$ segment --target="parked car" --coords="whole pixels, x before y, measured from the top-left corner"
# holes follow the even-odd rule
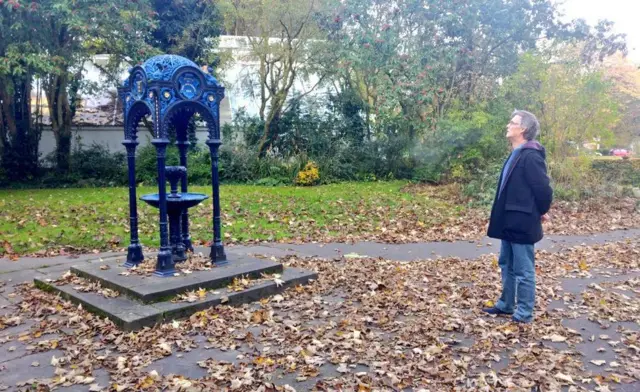
[[[621,158],[626,158],[630,157],[631,153],[628,150],[624,149],[612,149],[611,151],[611,155],[614,156],[623,157]]]

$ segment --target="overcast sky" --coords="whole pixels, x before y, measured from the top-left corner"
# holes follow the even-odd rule
[[[629,51],[628,58],[640,65],[640,0],[555,0],[561,10],[564,10],[565,18],[570,19],[583,18],[590,24],[595,24],[600,19],[607,19],[614,22],[616,32],[627,34],[627,43]]]

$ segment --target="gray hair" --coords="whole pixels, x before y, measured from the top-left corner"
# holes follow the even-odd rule
[[[529,141],[533,140],[539,135],[540,131],[540,125],[538,120],[535,115],[527,111],[521,110],[516,109],[511,115],[511,119],[518,114],[521,118],[521,127],[525,129],[523,133],[524,138]]]

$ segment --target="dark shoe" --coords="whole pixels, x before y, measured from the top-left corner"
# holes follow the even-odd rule
[[[487,313],[491,315],[511,315],[514,313],[505,312],[495,307],[490,307],[492,308],[485,308],[484,307],[483,312]]]
[[[511,318],[512,322],[520,324],[529,324],[530,322],[522,320],[514,316]]]

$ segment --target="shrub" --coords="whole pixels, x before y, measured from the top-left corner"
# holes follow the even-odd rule
[[[319,170],[323,174],[321,179],[322,183],[329,183],[339,181],[345,181],[363,180],[360,175],[360,168],[357,161],[359,154],[353,151],[353,149],[346,143],[341,143],[340,147],[336,148],[335,153],[330,155],[328,154],[316,158]]]
[[[474,183],[468,188],[471,193],[478,186],[483,189],[488,179],[483,176],[493,176],[496,163],[500,166],[508,151],[502,130],[508,120],[505,116],[506,111],[502,108],[483,107],[479,106],[472,111],[459,109],[453,110],[439,123],[435,133],[427,136],[421,146],[413,149],[418,164],[414,172],[413,179],[421,182],[440,183],[456,182],[463,183]]]
[[[157,158],[156,149],[152,144],[148,144],[137,149],[136,164],[136,181],[140,184],[151,186],[157,186]],[[174,146],[168,146],[166,154],[166,165],[172,165],[177,164],[179,160],[179,156],[178,149]]]
[[[443,169],[442,165],[435,163],[428,163],[422,165],[415,169],[413,179],[419,182],[429,183],[436,184],[440,183],[442,179]]]
[[[640,186],[640,160],[627,160],[617,159],[613,160],[609,159],[594,159],[591,165],[594,171],[598,173],[605,181],[613,183],[619,183],[623,185],[628,185],[638,187]]]
[[[211,174],[211,155],[208,148],[195,148],[187,154],[187,163],[188,183],[196,185],[210,185],[212,181]]]
[[[320,179],[319,170],[317,165],[313,162],[309,161],[302,170],[298,172],[295,182],[298,185],[306,186],[310,186],[318,183]]]
[[[503,166],[503,162],[494,161],[493,163],[478,171],[474,177],[463,185],[462,189],[463,195],[469,197],[473,200],[473,204],[483,206],[490,206],[494,199],[500,175],[500,172]]]
[[[107,147],[97,144],[93,144],[85,149],[82,145],[75,148],[71,155],[71,160],[70,171],[71,175],[90,186],[115,186],[127,184],[127,165],[126,154],[123,152],[110,152]]]
[[[548,164],[549,172],[552,182],[556,199],[577,200],[598,196],[615,196],[618,192],[617,182],[607,181],[602,175],[602,173],[597,171],[592,168],[593,158],[585,155],[567,158],[559,160],[550,160]]]
[[[127,184],[127,167],[126,154],[122,152],[111,153],[107,147],[95,143],[89,146],[78,144],[71,152],[69,173],[63,175],[56,171],[55,167],[51,162],[54,158],[53,154],[45,158],[45,163],[41,178],[20,185],[25,187],[34,186],[43,188],[90,187],[100,187],[123,186]]]
[[[220,151],[220,159],[219,170],[221,181],[228,183],[252,183],[260,185],[267,185],[271,186],[276,185],[292,184],[295,178],[296,174],[302,166],[302,163],[308,159],[303,156],[293,156],[286,159],[281,157],[269,156],[258,158],[257,151],[252,150],[237,144],[223,145]]]
[[[548,159],[548,171],[554,191],[554,200],[581,200],[592,197],[602,197],[623,196],[630,192],[627,186],[638,186],[640,182],[640,161],[602,160],[594,159],[588,156],[578,156],[555,161]],[[474,204],[489,205],[493,200],[503,162],[496,162],[477,174],[463,186],[463,194],[473,199]]]
[[[188,183],[194,185],[207,185],[211,184],[211,162],[209,150],[198,146],[187,153],[187,169]],[[150,144],[138,149],[136,160],[136,179],[138,183],[152,186],[157,185],[157,156],[155,146]],[[179,165],[179,149],[174,145],[169,145],[166,154],[166,166],[172,166]]]
[[[233,182],[246,183],[258,179],[256,171],[258,164],[256,154],[243,148],[239,148],[236,146],[223,145],[220,150],[220,156],[219,173],[221,181],[233,183]]]

